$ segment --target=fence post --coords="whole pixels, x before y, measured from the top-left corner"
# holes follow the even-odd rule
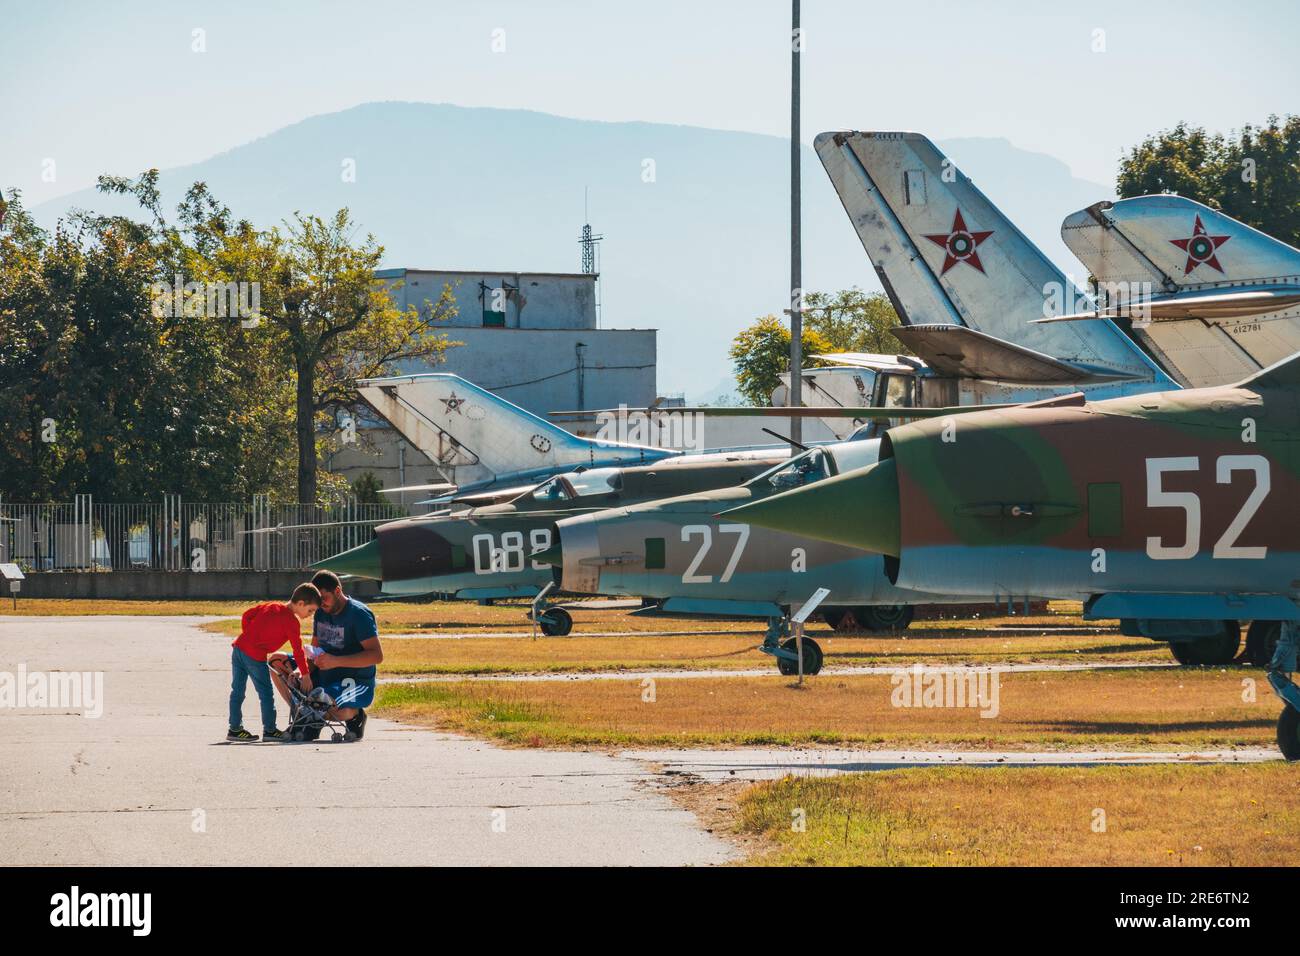
[[[261,494],[253,496],[253,525],[254,535],[253,560],[254,570],[261,571],[269,570],[269,553],[270,543],[268,534],[262,533],[257,533],[269,527],[269,495]]]
[[[73,566],[78,571],[89,571],[91,562],[90,557],[91,551],[90,540],[93,533],[92,496],[87,493],[77,493],[74,498],[73,531]]]

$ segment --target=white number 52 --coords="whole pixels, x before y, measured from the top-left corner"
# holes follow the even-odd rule
[[[1184,559],[1195,557],[1200,549],[1201,527],[1201,507],[1199,497],[1193,492],[1173,492],[1162,489],[1162,476],[1168,472],[1198,471],[1200,464],[1196,456],[1146,459],[1147,507],[1178,507],[1185,512],[1185,531],[1182,545],[1168,546],[1157,536],[1148,536],[1146,547],[1148,557],[1157,560]],[[1225,455],[1216,460],[1216,483],[1231,484],[1233,472],[1253,471],[1256,484],[1242,507],[1212,549],[1215,559],[1264,559],[1268,548],[1239,546],[1235,543],[1270,492],[1271,483],[1268,459],[1258,455]]]

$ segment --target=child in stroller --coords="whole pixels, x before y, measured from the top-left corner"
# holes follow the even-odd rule
[[[273,672],[281,679],[275,683],[285,690],[290,710],[290,723],[285,732],[286,739],[296,742],[315,741],[327,728],[331,733],[330,742],[353,742],[357,736],[340,720],[330,716],[336,705],[335,700],[322,687],[315,687],[305,694],[300,688],[299,676],[292,658],[283,654],[275,654],[268,658],[268,663]]]

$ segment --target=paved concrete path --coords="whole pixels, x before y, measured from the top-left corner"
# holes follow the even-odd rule
[[[947,751],[852,750],[748,748],[729,750],[639,750],[623,752],[621,756],[642,761],[660,773],[687,775],[710,781],[733,779],[768,780],[790,775],[820,776],[851,772],[938,765],[979,766],[989,767],[1034,765],[1043,766],[1120,765],[1183,763],[1253,763],[1283,759],[1276,748],[1168,752],[1124,751]]]
[[[102,718],[89,720],[76,711],[0,709],[0,864],[403,864],[668,865],[720,863],[735,852],[648,783],[654,773],[642,762],[600,753],[504,749],[473,740],[371,719],[365,740],[357,744],[226,744],[224,740],[229,679],[229,642],[191,627],[196,618],[140,617],[0,619],[0,672],[103,671],[105,700]],[[250,687],[244,710],[248,726],[258,726],[256,695]],[[205,832],[195,831],[196,810],[204,815]]]

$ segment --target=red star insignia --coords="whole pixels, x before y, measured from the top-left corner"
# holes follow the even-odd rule
[[[460,409],[467,399],[457,397],[453,390],[449,399],[441,400],[446,408],[445,414],[449,414],[454,411],[459,414],[463,414]]]
[[[959,208],[955,214],[951,231],[946,234],[933,234],[923,236],[945,250],[945,259],[940,275],[945,274],[959,262],[965,262],[982,273],[985,273],[977,251],[979,247],[994,231],[970,231],[967,227]]]
[[[1195,219],[1192,236],[1186,239],[1168,240],[1188,254],[1184,274],[1189,274],[1199,265],[1204,263],[1224,274],[1224,270],[1217,259],[1217,249],[1231,238],[1227,235],[1213,236],[1208,235],[1198,214]]]

